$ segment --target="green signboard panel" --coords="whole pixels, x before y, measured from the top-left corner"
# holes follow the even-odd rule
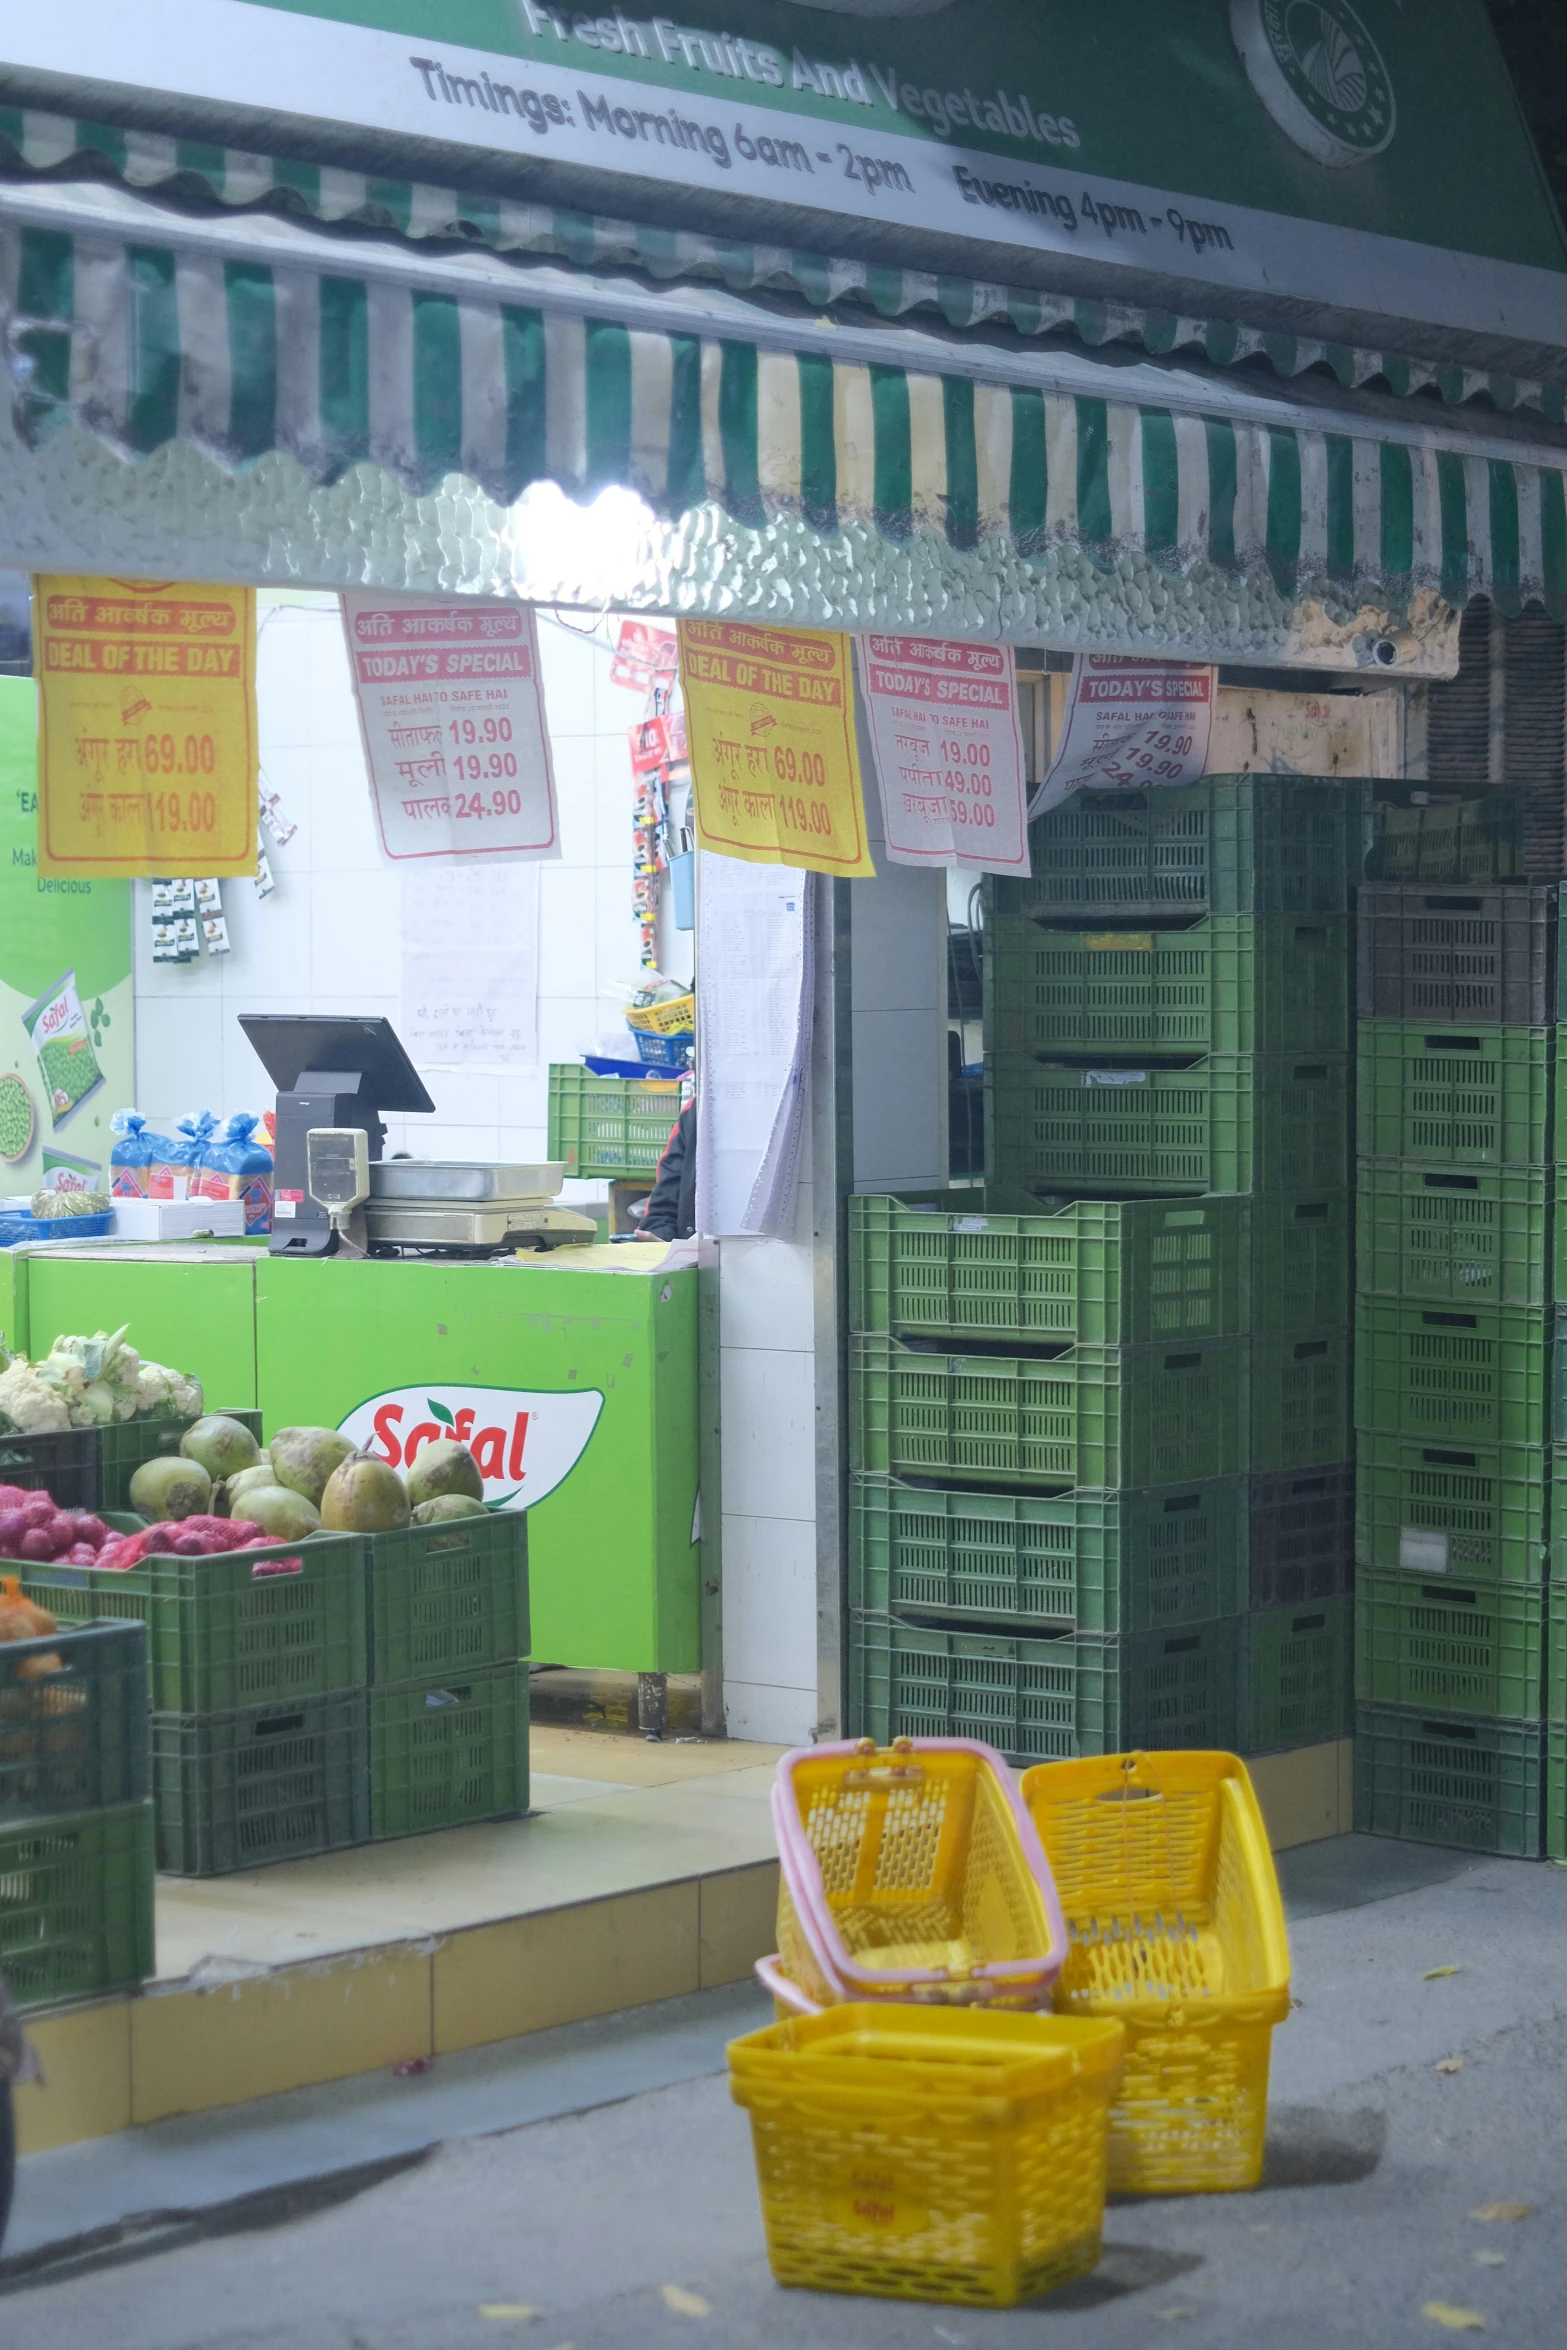
[[[255,1313],[255,1252],[238,1246],[201,1262],[122,1256],[118,1251],[69,1258],[36,1251],[25,1260],[27,1351],[35,1357],[45,1354],[56,1336],[129,1326],[129,1341],[145,1359],[162,1362],[200,1379],[208,1405],[253,1407],[257,1404]]]

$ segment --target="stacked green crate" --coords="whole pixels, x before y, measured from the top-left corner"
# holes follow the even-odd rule
[[[1357,1128],[1356,1549],[1357,1824],[1363,1829],[1526,1857],[1541,1851],[1547,1708],[1545,1665],[1555,1281],[1551,1247],[1557,900],[1554,883],[1374,885],[1360,892]]]
[[[1245,1617],[1232,1742],[1251,1752],[1346,1735],[1351,1722],[1349,1586],[1351,1290],[1350,1101],[1351,896],[1363,853],[1365,798],[1360,785],[1255,776],[1142,795],[1083,794],[1037,829],[1033,880],[996,885],[986,942],[990,1021],[987,1044],[992,1179],[1033,1194],[1087,1190],[1242,1195],[1247,1208],[1243,1453],[1245,1571],[1236,1605]]]

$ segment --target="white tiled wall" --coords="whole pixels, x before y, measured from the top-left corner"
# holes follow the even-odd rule
[[[156,1125],[196,1108],[264,1108],[270,1097],[266,1079],[237,1024],[240,1011],[386,1014],[396,1023],[400,1013],[401,877],[379,858],[336,598],[263,598],[258,689],[262,770],[298,829],[285,848],[269,851],[278,886],[264,903],[245,879],[223,884],[233,952],[181,967],[152,964],[147,885],[138,885],[136,933],[137,1105]],[[626,729],[642,713],[642,697],[611,685],[609,632],[588,637],[541,614],[543,672],[561,815],[562,859],[539,868],[538,1060],[505,1076],[428,1072],[436,1116],[389,1122],[389,1145],[431,1156],[540,1160],[547,1148],[547,1065],[574,1058],[618,1018],[612,982],[632,983],[638,970],[639,935],[631,907],[631,788]],[[688,976],[692,941],[668,924],[661,944],[670,976]]]

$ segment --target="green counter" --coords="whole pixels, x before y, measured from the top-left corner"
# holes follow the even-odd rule
[[[36,1356],[60,1333],[128,1325],[138,1351],[200,1377],[210,1404],[258,1404],[269,1432],[290,1422],[338,1426],[398,1464],[436,1434],[455,1430],[475,1449],[492,1502],[528,1509],[534,1657],[539,1661],[644,1671],[699,1670],[696,1273],[617,1273],[504,1263],[296,1261],[223,1244],[0,1252],[14,1292],[0,1328]]]

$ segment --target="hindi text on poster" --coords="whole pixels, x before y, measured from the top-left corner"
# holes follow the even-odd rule
[[[894,862],[916,865],[965,863],[996,872],[1028,874],[1025,765],[1012,648],[873,634],[857,640],[860,676],[881,794],[888,852]]]
[[[842,635],[793,632],[741,624],[696,621],[680,623],[680,655],[699,844],[720,855],[868,878],[875,872],[867,844],[855,735],[849,641]]]

